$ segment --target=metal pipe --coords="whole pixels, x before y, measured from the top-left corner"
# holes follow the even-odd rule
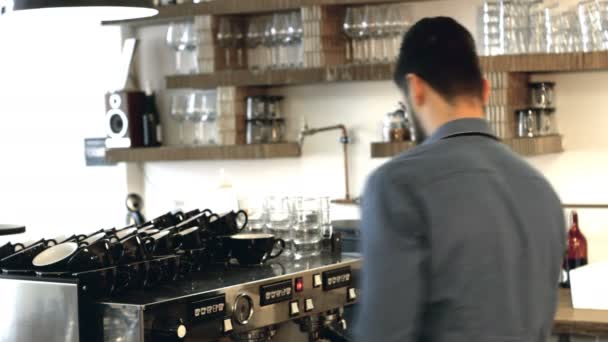
[[[314,135],[318,133],[336,130],[341,130],[341,135],[340,142],[343,146],[344,169],[345,181],[345,200],[350,201],[351,199],[350,195],[349,180],[348,153],[348,144],[350,141],[346,127],[342,124],[335,125],[318,128],[309,128],[306,123],[304,127],[300,132],[299,139],[300,147],[302,148],[306,136]]]

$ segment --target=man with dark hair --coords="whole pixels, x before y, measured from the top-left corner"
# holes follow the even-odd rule
[[[484,106],[489,94],[489,86],[482,76],[472,37],[465,28],[449,17],[426,18],[415,24],[404,37],[395,74],[395,82],[402,89],[414,119],[427,139],[417,147],[383,165],[370,176],[362,199],[363,269],[360,314],[355,327],[358,341],[411,342],[545,342],[553,324],[560,268],[565,242],[565,225],[560,200],[543,176],[499,142],[484,119]]]

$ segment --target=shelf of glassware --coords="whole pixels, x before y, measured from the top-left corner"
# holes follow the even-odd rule
[[[170,146],[154,148],[130,148],[106,149],[106,160],[109,162],[139,162],[162,161],[212,160],[235,160],[258,159],[291,158],[301,157],[301,150],[299,144],[294,142],[287,143],[267,144],[235,145],[227,145],[221,146],[217,145],[203,146]]]
[[[183,4],[158,7],[159,12],[156,16],[148,18],[117,21],[105,21],[102,25],[123,25],[142,26],[164,24],[169,22],[183,19],[184,20],[200,15],[228,15],[247,14],[264,13],[297,9],[308,6],[322,5],[323,6],[330,6],[368,4],[376,4],[396,2],[412,2],[433,1],[435,0],[249,0],[245,1],[241,0],[216,0],[212,1],[205,1],[197,3],[187,3]]]
[[[334,82],[357,81],[390,80],[393,72],[394,64],[369,64],[337,65],[314,68],[272,69],[260,71],[254,71],[246,69],[224,70],[213,73],[188,75],[178,75],[168,76],[166,80],[167,88],[177,89],[182,88],[194,88],[207,89],[222,86],[274,86],[321,83]]]
[[[517,138],[503,139],[502,142],[510,147],[515,152],[524,156],[533,156],[563,152],[562,137],[561,135],[549,135],[530,138]],[[391,142],[387,143],[381,142],[371,144],[371,154],[372,158],[384,158],[396,156],[414,147],[416,145],[412,142]]]

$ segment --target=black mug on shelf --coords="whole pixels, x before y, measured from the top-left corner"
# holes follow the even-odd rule
[[[237,259],[240,265],[255,265],[263,263],[268,260],[279,257],[285,249],[285,241],[278,238],[271,234],[238,234],[230,237],[230,246],[231,256]],[[278,252],[274,254],[271,254],[277,245],[279,246]]]
[[[208,228],[211,233],[217,236],[221,236],[234,235],[240,233],[247,225],[248,221],[248,217],[246,211],[240,210],[237,212],[232,211],[226,214],[225,214],[214,220],[212,219],[216,218],[211,216],[208,224]]]

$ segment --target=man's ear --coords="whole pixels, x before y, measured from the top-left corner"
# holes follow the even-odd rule
[[[423,106],[426,100],[427,92],[427,88],[428,86],[424,80],[418,76],[414,74],[409,74],[405,76],[408,83],[408,88],[409,96],[412,102],[415,107],[419,107]]]
[[[491,87],[490,83],[487,79],[483,79],[482,98],[484,106],[488,104],[491,91]]]

